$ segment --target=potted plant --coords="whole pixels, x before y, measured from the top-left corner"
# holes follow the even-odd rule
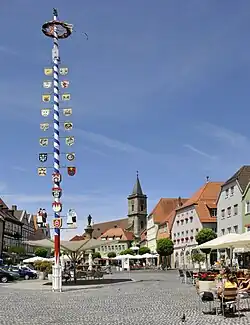
[[[44,280],[45,278],[48,274],[48,272],[52,272],[49,270],[52,270],[52,264],[50,262],[46,261],[39,261],[34,264],[36,269],[40,272],[39,274],[39,278],[40,280]]]
[[[198,275],[196,284],[196,288],[200,291],[199,292],[209,291],[213,288],[215,287],[215,282],[216,274],[215,274],[211,272],[199,272]]]
[[[46,269],[46,271],[48,278],[49,281],[52,282],[52,263],[48,264],[48,265]]]

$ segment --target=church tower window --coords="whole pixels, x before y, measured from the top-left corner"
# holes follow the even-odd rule
[[[131,209],[133,213],[134,210],[134,204],[132,204]]]

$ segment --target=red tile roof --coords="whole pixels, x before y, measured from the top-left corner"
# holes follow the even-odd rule
[[[120,219],[106,222],[98,223],[94,224],[93,226],[94,230],[92,236],[92,238],[96,239],[98,238],[108,230],[111,228],[119,228],[126,229],[128,226],[128,218],[124,218],[126,219]],[[80,236],[75,236],[70,240],[72,241],[79,240],[83,240],[85,234],[84,234]]]
[[[180,203],[180,198],[161,198],[155,207],[150,214],[151,215],[153,216],[154,222],[154,223],[158,223],[160,224],[165,221],[166,222],[168,221],[171,215],[171,212],[177,208]],[[182,203],[187,201],[187,199],[181,199],[181,201]]]
[[[189,206],[194,205],[201,222],[216,222],[216,217],[212,217],[210,213],[209,208],[213,208],[216,207],[217,198],[220,193],[221,187],[223,183],[221,182],[210,182],[206,183],[196,192],[194,194],[183,206],[176,209],[178,211],[179,211],[184,208]]]
[[[125,231],[125,230],[119,227],[115,228],[111,228],[107,230],[104,234],[100,236],[100,238],[104,238],[108,237],[109,238],[116,237],[120,237],[120,240],[128,241],[132,241],[134,238],[134,236],[132,232]]]

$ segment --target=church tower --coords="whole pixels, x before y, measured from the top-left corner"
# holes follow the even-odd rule
[[[136,238],[139,238],[142,230],[145,229],[147,220],[147,196],[143,193],[140,182],[138,173],[137,171],[137,176],[135,184],[132,191],[131,195],[128,196],[128,229],[133,232]]]

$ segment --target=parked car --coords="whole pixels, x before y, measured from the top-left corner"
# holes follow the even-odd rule
[[[18,279],[19,278],[19,274],[17,274],[14,272],[7,271],[1,268],[0,269],[0,282],[5,283],[7,283],[9,281],[13,281]]]
[[[10,269],[11,272],[15,272],[15,273],[17,272],[21,278],[24,278],[25,280],[29,280],[30,278],[35,279],[38,277],[37,272],[27,267],[17,266],[12,266]]]

